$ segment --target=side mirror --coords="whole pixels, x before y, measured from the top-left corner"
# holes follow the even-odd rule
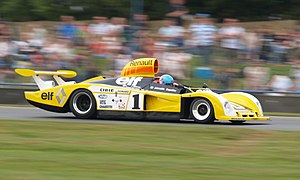
[[[208,88],[208,85],[205,83],[204,82],[202,88]]]

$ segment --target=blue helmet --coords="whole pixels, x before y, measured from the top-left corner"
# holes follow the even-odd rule
[[[161,84],[173,84],[174,82],[174,80],[172,76],[167,74],[165,74],[161,76],[159,80]]]

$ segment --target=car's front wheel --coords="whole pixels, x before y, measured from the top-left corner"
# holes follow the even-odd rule
[[[94,118],[96,115],[96,103],[95,99],[90,91],[82,89],[75,91],[71,96],[69,104],[71,112],[77,117],[80,118]]]
[[[212,105],[208,100],[201,98],[197,98],[193,100],[190,107],[190,113],[193,118],[196,121],[194,122],[205,124],[209,123],[213,123],[215,119],[214,116],[214,110]]]

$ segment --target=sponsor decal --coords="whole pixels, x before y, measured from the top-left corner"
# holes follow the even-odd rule
[[[174,89],[166,88],[166,91],[171,92],[176,92],[176,89]]]
[[[153,60],[145,60],[143,61],[132,61],[130,64],[130,66],[139,66],[152,65]]]
[[[165,88],[163,87],[154,87],[154,90],[158,90],[165,91]]]
[[[106,100],[100,100],[100,104],[102,105],[106,105]]]
[[[172,88],[168,88],[160,87],[150,86],[151,91],[152,90],[156,90],[170,92],[177,92],[177,90]]]
[[[125,109],[125,103],[119,103],[118,106],[119,109]]]
[[[243,120],[245,119],[241,117],[237,117],[235,118],[231,118],[231,120]]]
[[[129,94],[130,91],[128,90],[117,90],[117,93],[125,94]]]
[[[54,96],[54,92],[43,92],[41,95],[41,99],[44,100],[52,100],[53,96]]]
[[[144,78],[142,77],[121,77],[116,80],[116,84],[124,86],[137,86],[137,84]]]
[[[122,102],[122,99],[115,99],[117,100],[113,99],[112,98],[112,102],[117,102],[115,103]]]
[[[100,105],[100,108],[112,108],[112,105]]]
[[[56,98],[59,104],[62,104],[66,98],[66,95],[63,88],[60,88],[57,93],[56,96]]]
[[[105,94],[101,94],[97,96],[99,97],[97,98],[102,99],[107,99],[108,96]]]
[[[99,91],[102,92],[114,92],[114,89],[110,88],[100,88]]]

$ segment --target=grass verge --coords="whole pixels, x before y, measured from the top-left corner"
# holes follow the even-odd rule
[[[271,131],[193,126],[189,127],[150,125],[99,124],[91,123],[12,121],[0,121],[0,179],[23,179],[76,179],[181,179],[252,179],[300,179],[299,169],[300,165],[300,132]]]

